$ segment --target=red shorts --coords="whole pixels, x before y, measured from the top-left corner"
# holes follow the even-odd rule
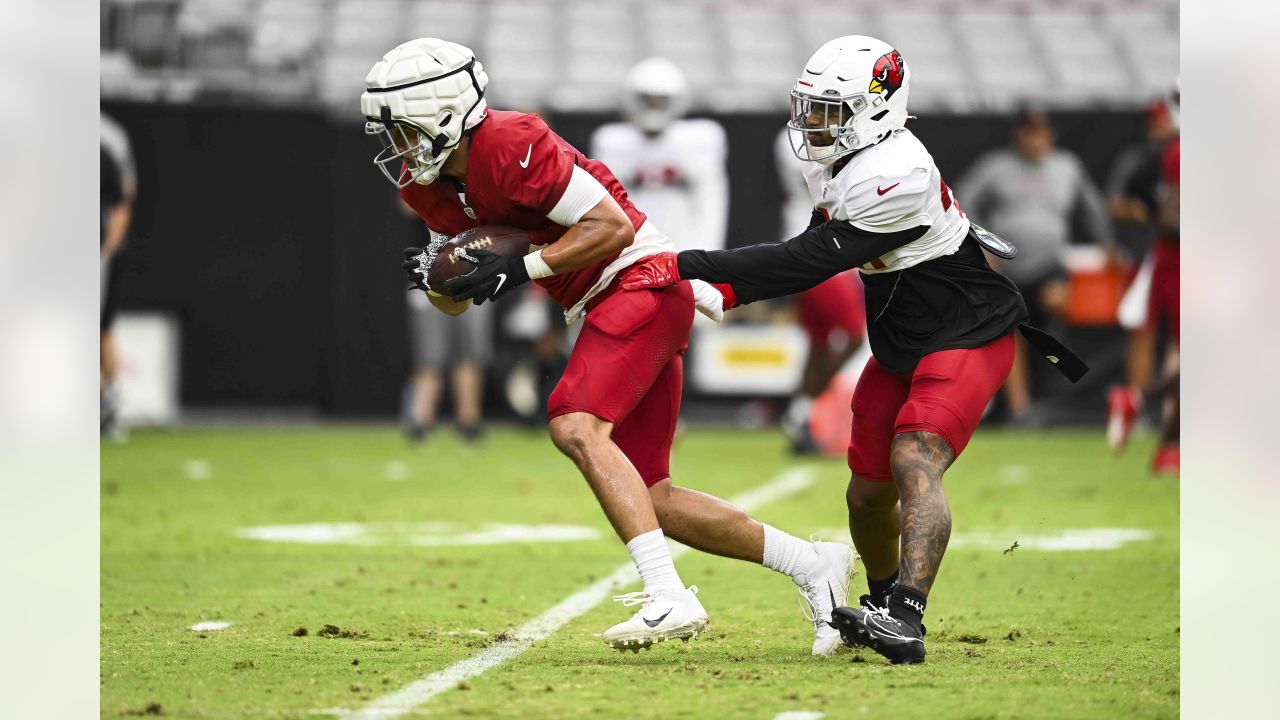
[[[848,342],[859,343],[864,338],[866,324],[865,311],[860,282],[855,269],[839,274],[796,296],[798,319],[813,346],[827,346],[832,344],[832,335],[838,331],[848,338]]]
[[[665,289],[614,292],[589,311],[562,377],[548,400],[548,420],[572,412],[588,413],[614,424],[612,438],[649,486],[669,477],[670,456],[682,395],[684,353],[687,348],[694,311],[693,294],[687,281]]]
[[[1172,338],[1177,343],[1180,339],[1180,245],[1157,239],[1152,251],[1154,260],[1152,272],[1152,282],[1149,300],[1149,322],[1154,328],[1162,319],[1166,323]]]
[[[930,432],[945,438],[957,458],[971,438],[987,405],[1006,379],[1012,364],[1014,353],[1014,334],[1010,333],[982,347],[940,351],[925,355],[913,372],[892,373],[882,368],[874,358],[869,360],[858,381],[852,400],[853,424],[847,462],[855,475],[870,481],[885,482],[893,480],[890,462],[891,445],[896,434],[920,431]]]

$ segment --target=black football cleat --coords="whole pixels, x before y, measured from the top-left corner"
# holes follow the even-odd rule
[[[859,607],[866,610],[873,611],[880,607],[888,608],[888,600],[890,596],[886,595],[876,598],[869,594],[864,594],[859,597]]]
[[[821,452],[808,427],[806,425],[791,435],[790,452],[793,456],[801,457],[820,456]]]
[[[833,610],[831,623],[840,633],[843,640],[848,647],[869,647],[896,664],[909,664],[924,663],[925,651],[922,633],[894,617],[884,608],[873,609],[842,607]]]
[[[871,594],[864,594],[859,597],[859,607],[870,612],[876,612],[881,608],[887,609],[891,595],[884,595],[878,600],[874,599]],[[921,638],[927,636],[927,628],[922,622],[921,627]]]

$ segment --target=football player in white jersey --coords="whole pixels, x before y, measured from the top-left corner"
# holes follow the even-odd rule
[[[681,118],[688,105],[688,83],[682,71],[670,60],[654,57],[641,61],[627,74],[624,113],[629,121],[604,124],[592,134],[590,156],[604,163],[625,186],[633,203],[660,227],[671,233],[678,249],[724,249],[728,210],[727,140],[725,130],[714,120]]]
[[[862,271],[872,357],[860,377],[852,403],[853,427],[848,456],[852,477],[846,494],[852,539],[865,563],[870,591],[858,607],[833,610],[832,623],[850,646],[869,646],[898,664],[925,660],[923,615],[950,536],[951,517],[940,479],[971,437],[987,404],[1005,380],[1013,359],[1013,331],[1016,327],[1067,376],[1076,379],[1087,369],[1071,352],[1043,333],[1026,325],[1027,308],[1015,285],[989,267],[982,248],[1010,257],[1012,248],[966,219],[926,149],[906,127],[910,73],[900,53],[882,41],[866,36],[845,36],[826,43],[810,58],[792,90],[791,134],[794,152],[806,162],[805,179],[819,217],[809,229],[791,240],[720,251],[685,251],[648,265],[648,277],[633,277],[623,288],[657,287],[693,277],[726,285],[724,307],[803,291],[842,271],[855,267]]]

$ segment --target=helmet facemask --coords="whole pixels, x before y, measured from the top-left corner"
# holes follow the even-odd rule
[[[369,120],[365,126],[365,134],[378,137],[384,148],[374,157],[374,162],[387,179],[400,189],[414,182],[429,184],[437,178],[452,148],[436,147],[448,140],[442,134],[433,139],[416,127],[397,121],[384,122]]]
[[[793,90],[791,94],[791,110],[788,124],[789,138],[793,152],[802,160],[828,164],[859,149],[865,143],[858,137],[855,120],[872,109],[866,94],[861,93],[849,96],[824,98],[806,94]]]

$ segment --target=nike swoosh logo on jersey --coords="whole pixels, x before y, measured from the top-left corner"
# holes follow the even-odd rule
[[[666,613],[654,620],[650,620],[646,618],[642,618],[646,625],[651,628],[655,627],[661,623],[670,613],[673,609],[669,608]]]
[[[531,157],[532,145],[530,144],[527,152],[526,157],[523,161],[519,162],[519,165],[523,168],[527,168]]]
[[[877,185],[877,193],[880,197],[884,195],[900,184],[900,182],[892,185],[886,188],[881,188]]]
[[[496,276],[499,281],[497,285],[494,289],[493,294],[495,297],[507,279],[507,275],[504,273],[500,273]]]

